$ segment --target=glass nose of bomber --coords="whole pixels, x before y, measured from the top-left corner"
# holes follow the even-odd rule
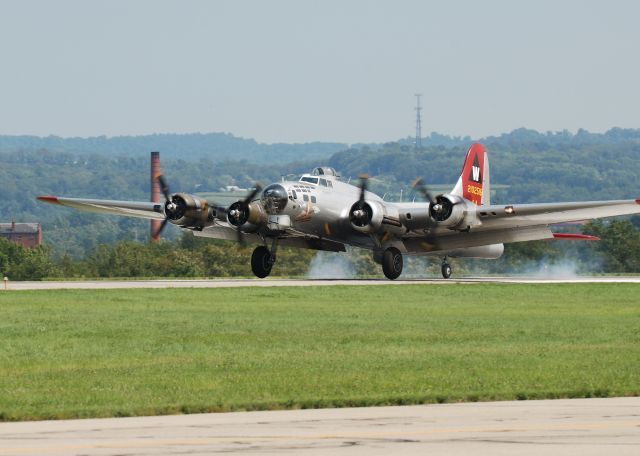
[[[261,200],[266,211],[271,214],[279,213],[285,208],[288,198],[287,192],[283,186],[278,184],[271,184],[264,189],[263,191]]]

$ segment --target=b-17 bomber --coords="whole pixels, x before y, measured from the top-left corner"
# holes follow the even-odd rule
[[[413,182],[414,189],[425,198],[422,202],[389,202],[367,190],[368,177],[362,174],[358,186],[342,181],[333,168],[319,167],[295,180],[273,183],[263,188],[258,184],[245,198],[227,206],[218,205],[193,194],[170,192],[164,176],[157,176],[165,199],[165,203],[118,201],[45,196],[37,197],[41,201],[87,211],[161,220],[160,232],[169,222],[198,236],[258,244],[251,257],[252,272],[261,279],[269,275],[276,260],[278,247],[287,246],[343,253],[348,245],[370,250],[386,277],[393,280],[402,275],[404,255],[436,256],[442,259],[441,271],[444,278],[449,278],[453,272],[447,258],[473,258],[496,259],[502,255],[505,243],[550,239],[574,239],[597,240],[590,235],[554,233],[551,226],[561,223],[640,213],[640,199],[623,200],[532,204],[490,204],[490,174],[488,154],[483,145],[476,143],[468,150],[458,182],[449,193],[433,195],[420,178]]]

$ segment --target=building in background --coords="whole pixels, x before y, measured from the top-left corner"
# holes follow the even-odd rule
[[[13,221],[10,223],[0,223],[0,236],[27,248],[31,248],[36,247],[42,244],[42,231],[40,223],[17,223]]]

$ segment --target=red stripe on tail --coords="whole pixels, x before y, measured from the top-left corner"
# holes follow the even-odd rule
[[[470,148],[468,152],[463,166],[461,175],[462,179],[462,196],[469,201],[477,205],[482,205],[482,200],[484,175],[485,149],[483,144],[475,143]]]

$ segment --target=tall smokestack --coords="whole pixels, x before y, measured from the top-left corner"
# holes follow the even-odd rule
[[[156,203],[161,203],[161,195],[160,184],[157,177],[161,174],[160,165],[160,153],[156,151],[150,153],[150,181],[151,185],[150,187],[151,197],[150,201]],[[160,238],[159,234],[157,234],[161,224],[161,221],[157,220],[150,220],[150,242],[158,242]]]

